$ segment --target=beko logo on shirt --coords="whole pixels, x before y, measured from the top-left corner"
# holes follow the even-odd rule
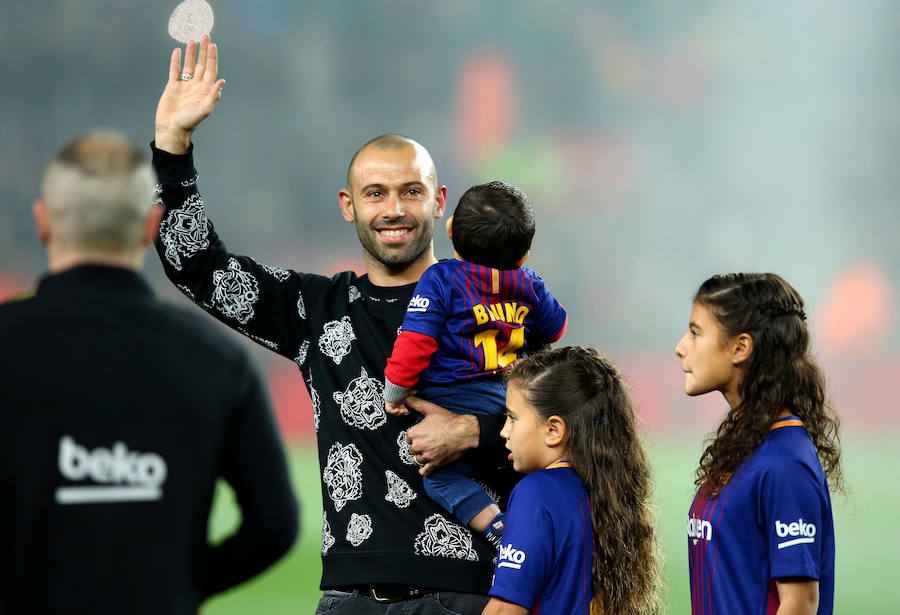
[[[162,495],[162,487],[167,475],[167,464],[160,455],[153,453],[141,453],[130,451],[124,442],[115,442],[111,448],[98,447],[92,451],[76,443],[72,436],[63,436],[59,443],[58,465],[61,475],[71,481],[92,480],[93,484],[59,487],[56,491],[56,501],[61,504],[102,503],[158,500]]]
[[[505,567],[520,569],[526,558],[524,551],[515,549],[512,544],[506,544],[501,546],[498,555],[497,566],[498,568]]]
[[[415,295],[411,300],[408,306],[408,312],[426,312],[430,304],[430,299],[423,297],[419,295]]]
[[[816,526],[811,523],[805,523],[801,517],[798,521],[789,523],[783,523],[779,520],[775,519],[775,527],[776,533],[779,538],[794,537],[799,537],[793,539],[778,543],[777,547],[780,549],[798,544],[815,542]]]
[[[695,546],[700,538],[710,542],[712,535],[712,527],[710,521],[694,516],[690,516],[687,522],[687,533],[689,538],[693,539],[693,543]]]

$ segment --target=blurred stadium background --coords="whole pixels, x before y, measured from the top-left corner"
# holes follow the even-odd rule
[[[298,3],[285,0],[211,1],[226,86],[222,103],[196,135],[196,161],[209,212],[231,249],[283,267],[324,272],[363,267],[353,229],[339,218],[336,201],[351,153],[363,142],[386,131],[409,134],[431,150],[452,205],[468,185],[499,178],[523,187],[536,205],[538,230],[530,262],[571,312],[566,342],[595,346],[617,361],[631,382],[657,470],[660,529],[667,561],[667,603],[672,613],[689,612],[684,522],[692,493],[692,473],[705,436],[725,409],[722,398],[686,399],[673,347],[686,326],[693,290],[713,272],[766,269],[783,274],[806,297],[816,353],[830,377],[832,398],[843,417],[848,496],[834,496],[837,531],[837,612],[895,613],[900,601],[896,573],[898,501],[897,446],[900,441],[900,325],[898,321],[900,153],[900,13],[892,0],[851,0],[633,2],[495,0]],[[44,165],[63,141],[92,127],[117,127],[142,142],[153,136],[153,116],[173,45],[166,26],[177,1],[137,3],[108,0],[1,2],[0,7],[0,118],[0,300],[28,290],[45,265],[29,216]],[[290,557],[262,578],[209,603],[204,614],[310,612],[317,598],[321,513],[309,401],[294,364],[247,343],[267,375],[284,434],[292,449],[294,477],[304,507],[302,537]],[[184,302],[151,254],[147,271],[159,295]],[[212,532],[219,536],[234,523],[234,507],[222,488]],[[66,363],[48,358],[47,378]],[[450,256],[449,241],[439,237],[438,254]],[[61,358],[77,357],[77,348],[61,348]]]

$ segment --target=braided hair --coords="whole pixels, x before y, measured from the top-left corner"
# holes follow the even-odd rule
[[[739,383],[740,403],[729,411],[701,456],[695,482],[714,493],[720,490],[731,473],[765,440],[771,425],[785,409],[801,419],[815,446],[831,490],[843,491],[838,418],[826,398],[824,375],[810,353],[803,298],[787,281],[774,273],[739,273],[712,276],[700,286],[694,301],[710,308],[726,340],[746,332],[753,340],[753,348]]]

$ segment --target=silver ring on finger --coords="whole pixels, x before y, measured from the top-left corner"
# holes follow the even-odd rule
[[[188,81],[192,79],[193,75],[183,72],[180,77],[181,82],[182,81]]]
[[[421,467],[423,467],[425,464],[419,460],[418,455],[418,454],[414,455],[413,455],[412,459],[416,466]]]

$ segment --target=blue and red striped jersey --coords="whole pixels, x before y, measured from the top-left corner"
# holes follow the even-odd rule
[[[819,581],[819,615],[833,613],[835,548],[831,504],[827,481],[813,444],[799,417],[789,416],[775,421],[767,438],[739,467],[717,494],[711,495],[702,487],[692,503],[687,523],[692,615],[774,615],[779,605],[775,578],[803,577]]]
[[[497,374],[515,361],[525,346],[557,341],[565,331],[567,314],[534,271],[523,267],[510,270],[500,270],[454,259],[449,259],[434,264],[425,271],[418,283],[407,310],[399,337],[385,373],[387,381],[404,386],[413,386],[417,375],[419,387],[435,384],[451,384],[482,376]],[[411,343],[430,345],[429,355],[410,358],[414,353],[403,346]],[[413,373],[408,372],[410,361],[416,365]],[[419,337],[423,335],[433,339],[435,343]],[[405,332],[413,334],[404,339]]]
[[[591,607],[591,577],[594,542],[589,499],[580,477],[563,461],[559,466],[533,472],[524,477],[513,490],[506,515],[504,532],[497,560],[494,580],[489,595],[523,606],[534,615],[589,615]]]

